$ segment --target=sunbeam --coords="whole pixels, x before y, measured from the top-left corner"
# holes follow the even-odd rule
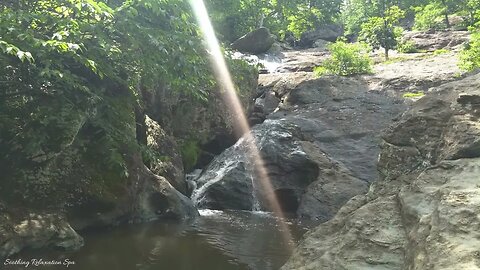
[[[221,87],[223,99],[230,111],[231,115],[236,117],[235,128],[238,136],[244,136],[246,142],[250,143],[249,151],[256,174],[256,180],[260,186],[261,193],[268,205],[268,209],[275,214],[278,218],[279,225],[283,234],[284,240],[287,247],[292,248],[293,244],[292,236],[284,218],[279,202],[276,197],[262,157],[250,129],[247,118],[238,96],[219,43],[217,39],[206,8],[203,0],[190,0],[190,4],[193,10],[202,33],[207,47],[210,53],[210,60],[215,76]]]

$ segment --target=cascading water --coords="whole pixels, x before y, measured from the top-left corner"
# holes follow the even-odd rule
[[[257,64],[261,65],[263,70],[267,73],[276,73],[278,68],[282,63],[282,62],[281,58],[274,54],[272,54],[266,53],[259,56],[255,55],[249,55],[238,52],[234,52],[232,56],[237,59],[242,59],[247,61],[253,64]]]
[[[220,168],[215,172],[213,172],[214,176],[210,178],[207,182],[194,190],[191,197],[192,202],[196,205],[198,205],[204,194],[207,189],[211,186],[223,179],[224,176],[227,171],[235,164],[235,160],[226,160]]]

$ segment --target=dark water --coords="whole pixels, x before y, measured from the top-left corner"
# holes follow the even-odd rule
[[[62,263],[68,260],[76,263],[69,265],[68,269],[95,270],[105,270],[109,269],[126,270],[242,270],[246,269],[265,270],[276,270],[282,266],[290,254],[290,250],[283,237],[284,233],[279,225],[278,220],[265,213],[206,211],[202,211],[202,215],[195,223],[188,225],[181,225],[176,223],[154,222],[144,224],[126,225],[106,230],[84,233],[85,246],[77,252],[68,253],[57,251],[28,251],[10,259],[20,259],[27,261],[33,259],[54,260]],[[286,221],[295,241],[299,239],[306,229],[301,223]],[[27,268],[18,266],[2,266],[6,269],[67,269],[66,265],[52,266],[41,266],[35,267],[31,265]]]

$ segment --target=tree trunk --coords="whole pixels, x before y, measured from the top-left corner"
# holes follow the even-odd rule
[[[145,122],[145,113],[143,109],[137,104],[135,106],[135,111],[136,131],[136,138],[138,143],[142,145],[147,145],[147,128]]]
[[[445,15],[444,13],[446,26],[448,28],[450,28],[450,22],[448,16],[448,5],[447,5],[445,0],[442,0],[442,4],[444,5],[445,9]]]
[[[388,60],[389,58],[389,48],[387,47],[383,48],[385,49],[385,60]]]

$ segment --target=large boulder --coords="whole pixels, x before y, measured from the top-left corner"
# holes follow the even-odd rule
[[[332,25],[325,25],[313,30],[303,33],[300,38],[299,45],[303,47],[312,47],[318,40],[322,40],[332,42],[336,41],[338,37],[343,36],[344,31],[341,25],[330,24]]]
[[[268,29],[264,27],[261,27],[241,37],[237,40],[232,43],[231,46],[232,48],[241,52],[249,53],[254,54],[259,54],[267,52],[271,48],[275,41],[274,37],[270,33]]]
[[[1,209],[0,216],[0,259],[5,258],[27,247],[32,248],[39,248],[50,247],[59,248],[63,250],[70,251],[76,250],[83,246],[83,238],[76,233],[65,219],[64,217],[54,214],[30,214],[22,218],[18,217],[18,213],[11,214],[6,212],[5,209]]]
[[[346,204],[333,219],[321,225],[308,234],[282,269],[380,269],[384,270],[431,269],[480,269],[478,262],[480,246],[478,238],[480,199],[478,188],[480,168],[480,131],[477,120],[480,116],[480,75],[474,75],[457,82],[448,83],[420,100],[393,125],[385,133],[379,165],[382,176],[380,180],[373,184],[368,194],[355,197]]]
[[[200,207],[219,209],[230,209],[251,210],[257,208],[256,210],[267,209],[268,202],[264,200],[264,192],[272,192],[268,190],[262,190],[262,182],[267,180],[259,178],[255,172],[254,162],[258,162],[251,153],[252,141],[248,138],[242,138],[239,142],[220,155],[206,168],[204,173],[196,181],[197,187],[192,196],[193,201]],[[295,135],[294,127],[288,127],[288,124],[282,121],[267,121],[261,125],[256,126],[251,133],[264,158],[264,162],[275,194],[285,198],[281,202],[283,208],[294,213],[298,208],[301,197],[309,184],[316,180],[318,173],[317,165],[306,155],[301,145],[300,138]]]
[[[368,85],[356,78],[345,78],[333,77],[316,78],[310,73],[290,73],[261,75],[260,88],[264,93],[259,95],[259,105],[272,98],[272,104],[260,107],[267,113],[265,122],[252,127],[252,133],[260,152],[273,187],[273,192],[285,212],[294,212],[297,216],[325,221],[332,217],[341,206],[353,196],[366,192],[370,182],[376,179],[377,175],[375,169],[379,151],[380,133],[404,107],[398,100],[368,91]],[[214,160],[197,180],[197,187],[192,197],[198,206],[219,209],[266,209],[265,194],[262,193],[260,181],[253,169],[249,146],[248,137],[244,137]]]
[[[154,174],[164,176],[172,186],[183,194],[187,194],[187,184],[185,180],[183,163],[179,145],[173,136],[167,134],[158,123],[146,115],[145,120],[147,140],[147,147],[152,151],[147,164],[150,169]]]
[[[142,222],[160,218],[180,220],[187,220],[195,218],[198,214],[197,210],[189,199],[174,188],[164,177],[153,174],[143,163],[142,159],[137,154],[133,154],[128,160],[128,170],[129,174],[120,193],[111,194],[105,193],[105,195],[92,193],[86,194],[79,194],[78,202],[67,208],[69,221],[75,229],[81,229],[94,226],[103,226],[125,222]]]

